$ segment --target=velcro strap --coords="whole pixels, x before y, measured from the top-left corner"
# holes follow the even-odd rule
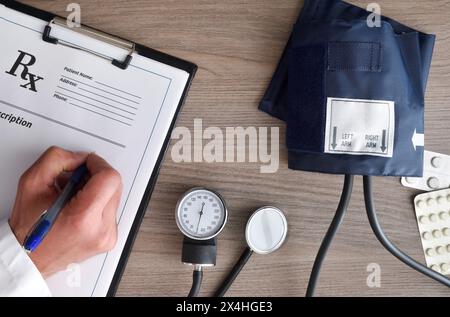
[[[315,45],[295,48],[292,48],[289,53],[288,90],[288,107],[286,117],[287,128],[286,133],[287,145],[289,149],[301,150],[311,152],[323,152],[326,115],[326,45]]]
[[[356,71],[377,72],[381,72],[382,54],[381,43],[369,42],[328,42],[328,71]]]

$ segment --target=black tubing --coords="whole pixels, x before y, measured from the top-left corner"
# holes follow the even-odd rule
[[[214,297],[223,297],[228,290],[231,286],[236,278],[247,262],[253,253],[253,251],[248,247],[246,247],[246,248],[233,268],[217,290],[214,295]]]
[[[311,272],[307,289],[306,293],[306,297],[310,297],[314,296],[315,291],[316,287],[319,277],[321,268],[327,252],[332,241],[338,230],[346,212],[351,196],[353,185],[354,175],[345,175],[345,178],[342,192],[339,204],[336,211],[335,215],[317,253],[313,267]]]
[[[375,235],[382,245],[393,255],[398,259],[413,269],[439,282],[448,287],[450,287],[450,279],[416,261],[397,248],[388,238],[383,231],[377,217],[373,202],[372,191],[372,182],[371,177],[365,175],[363,179],[364,189],[364,195],[367,214],[372,229]]]
[[[203,276],[203,272],[200,270],[194,270],[193,273],[193,280],[191,289],[188,295],[188,297],[197,297],[200,290]]]

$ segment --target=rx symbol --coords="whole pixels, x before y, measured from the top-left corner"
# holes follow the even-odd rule
[[[35,64],[36,60],[35,56],[25,52],[19,50],[18,52],[20,53],[12,68],[8,71],[6,73],[16,77],[16,72],[21,65],[23,68],[21,75],[22,80],[26,81],[21,87],[28,89],[34,92],[37,92],[36,87],[36,82],[44,78],[29,72],[29,67]]]

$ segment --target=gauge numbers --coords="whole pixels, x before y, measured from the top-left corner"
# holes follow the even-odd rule
[[[195,188],[187,192],[178,203],[176,213],[177,224],[182,233],[188,237],[197,240],[205,240],[210,239],[217,235],[223,228],[227,219],[227,211],[223,200],[218,194],[206,189]]]

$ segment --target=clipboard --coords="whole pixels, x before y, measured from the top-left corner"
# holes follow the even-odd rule
[[[132,59],[131,53],[135,52],[142,56],[187,72],[189,76],[167,133],[164,139],[163,146],[158,156],[157,161],[145,190],[137,212],[128,235],[117,266],[111,282],[106,296],[110,297],[115,295],[141,223],[143,219],[157,179],[164,156],[168,148],[171,134],[176,122],[179,113],[184,103],[189,89],[197,69],[197,65],[192,63],[169,55],[144,46],[89,27],[82,25],[77,31],[89,36],[93,37],[97,40],[101,40],[111,45],[115,45],[129,49],[130,53],[124,60],[111,60],[111,67],[118,67],[125,72]],[[56,15],[13,0],[0,0],[0,3],[9,8],[45,21],[49,22],[43,33],[43,40],[56,45],[63,45],[70,46],[62,40],[53,37],[51,31],[53,25],[60,25],[64,19]],[[97,55],[93,50],[88,52]],[[99,58],[105,58],[105,56],[98,55]]]

